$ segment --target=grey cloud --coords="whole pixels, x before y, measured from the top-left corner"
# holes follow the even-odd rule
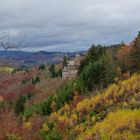
[[[139,0],[104,0],[42,0],[0,0],[0,37],[8,35],[15,40],[23,40],[27,47],[22,50],[32,51],[42,50],[51,51],[67,51],[84,50],[89,48],[92,43],[100,44],[109,44],[118,43],[122,41],[128,42],[131,41],[138,31],[140,26],[140,15],[139,17],[140,10],[139,8],[140,4]]]

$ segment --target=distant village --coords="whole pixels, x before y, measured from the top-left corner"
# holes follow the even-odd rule
[[[67,65],[63,67],[61,75],[62,77],[62,79],[71,79],[76,77],[78,73],[78,69],[80,65],[81,60],[83,59],[83,55],[84,53],[79,54],[78,52],[74,57],[74,55],[72,56],[68,55],[67,58],[70,58],[67,61]],[[11,75],[11,74],[13,70],[13,69],[22,70],[26,68],[27,67],[23,67],[26,65],[21,65],[25,62],[21,60],[14,60],[11,58],[12,59],[7,59],[1,58],[0,61],[0,78],[6,77],[10,75]],[[63,58],[64,54],[59,58],[59,61],[63,62],[61,61]],[[36,67],[35,64],[34,67]],[[31,68],[31,65],[30,66]]]

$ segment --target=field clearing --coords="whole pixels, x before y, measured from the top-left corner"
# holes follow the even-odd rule
[[[0,72],[4,72],[11,73],[14,71],[14,68],[8,67],[0,67]]]

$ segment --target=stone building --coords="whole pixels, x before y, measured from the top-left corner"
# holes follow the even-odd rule
[[[81,60],[81,56],[78,54],[76,54],[76,55],[73,59],[68,61],[67,64],[68,62],[67,67],[64,67],[62,71],[62,78],[65,78],[63,79],[67,78],[72,79],[70,78],[75,78],[76,77],[78,72],[78,68],[80,64]]]

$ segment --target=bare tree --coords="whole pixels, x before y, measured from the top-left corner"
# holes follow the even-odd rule
[[[23,45],[23,39],[19,41],[16,41],[16,43],[11,41],[11,43],[8,37],[8,39],[3,39],[0,41],[0,45],[4,50],[5,52],[12,49],[20,49],[25,47],[25,45]]]
[[[20,44],[18,44],[14,45],[16,44],[12,45],[14,44],[5,43],[2,41],[1,40],[1,45],[4,49],[6,51],[9,49],[18,49],[20,46]]]

